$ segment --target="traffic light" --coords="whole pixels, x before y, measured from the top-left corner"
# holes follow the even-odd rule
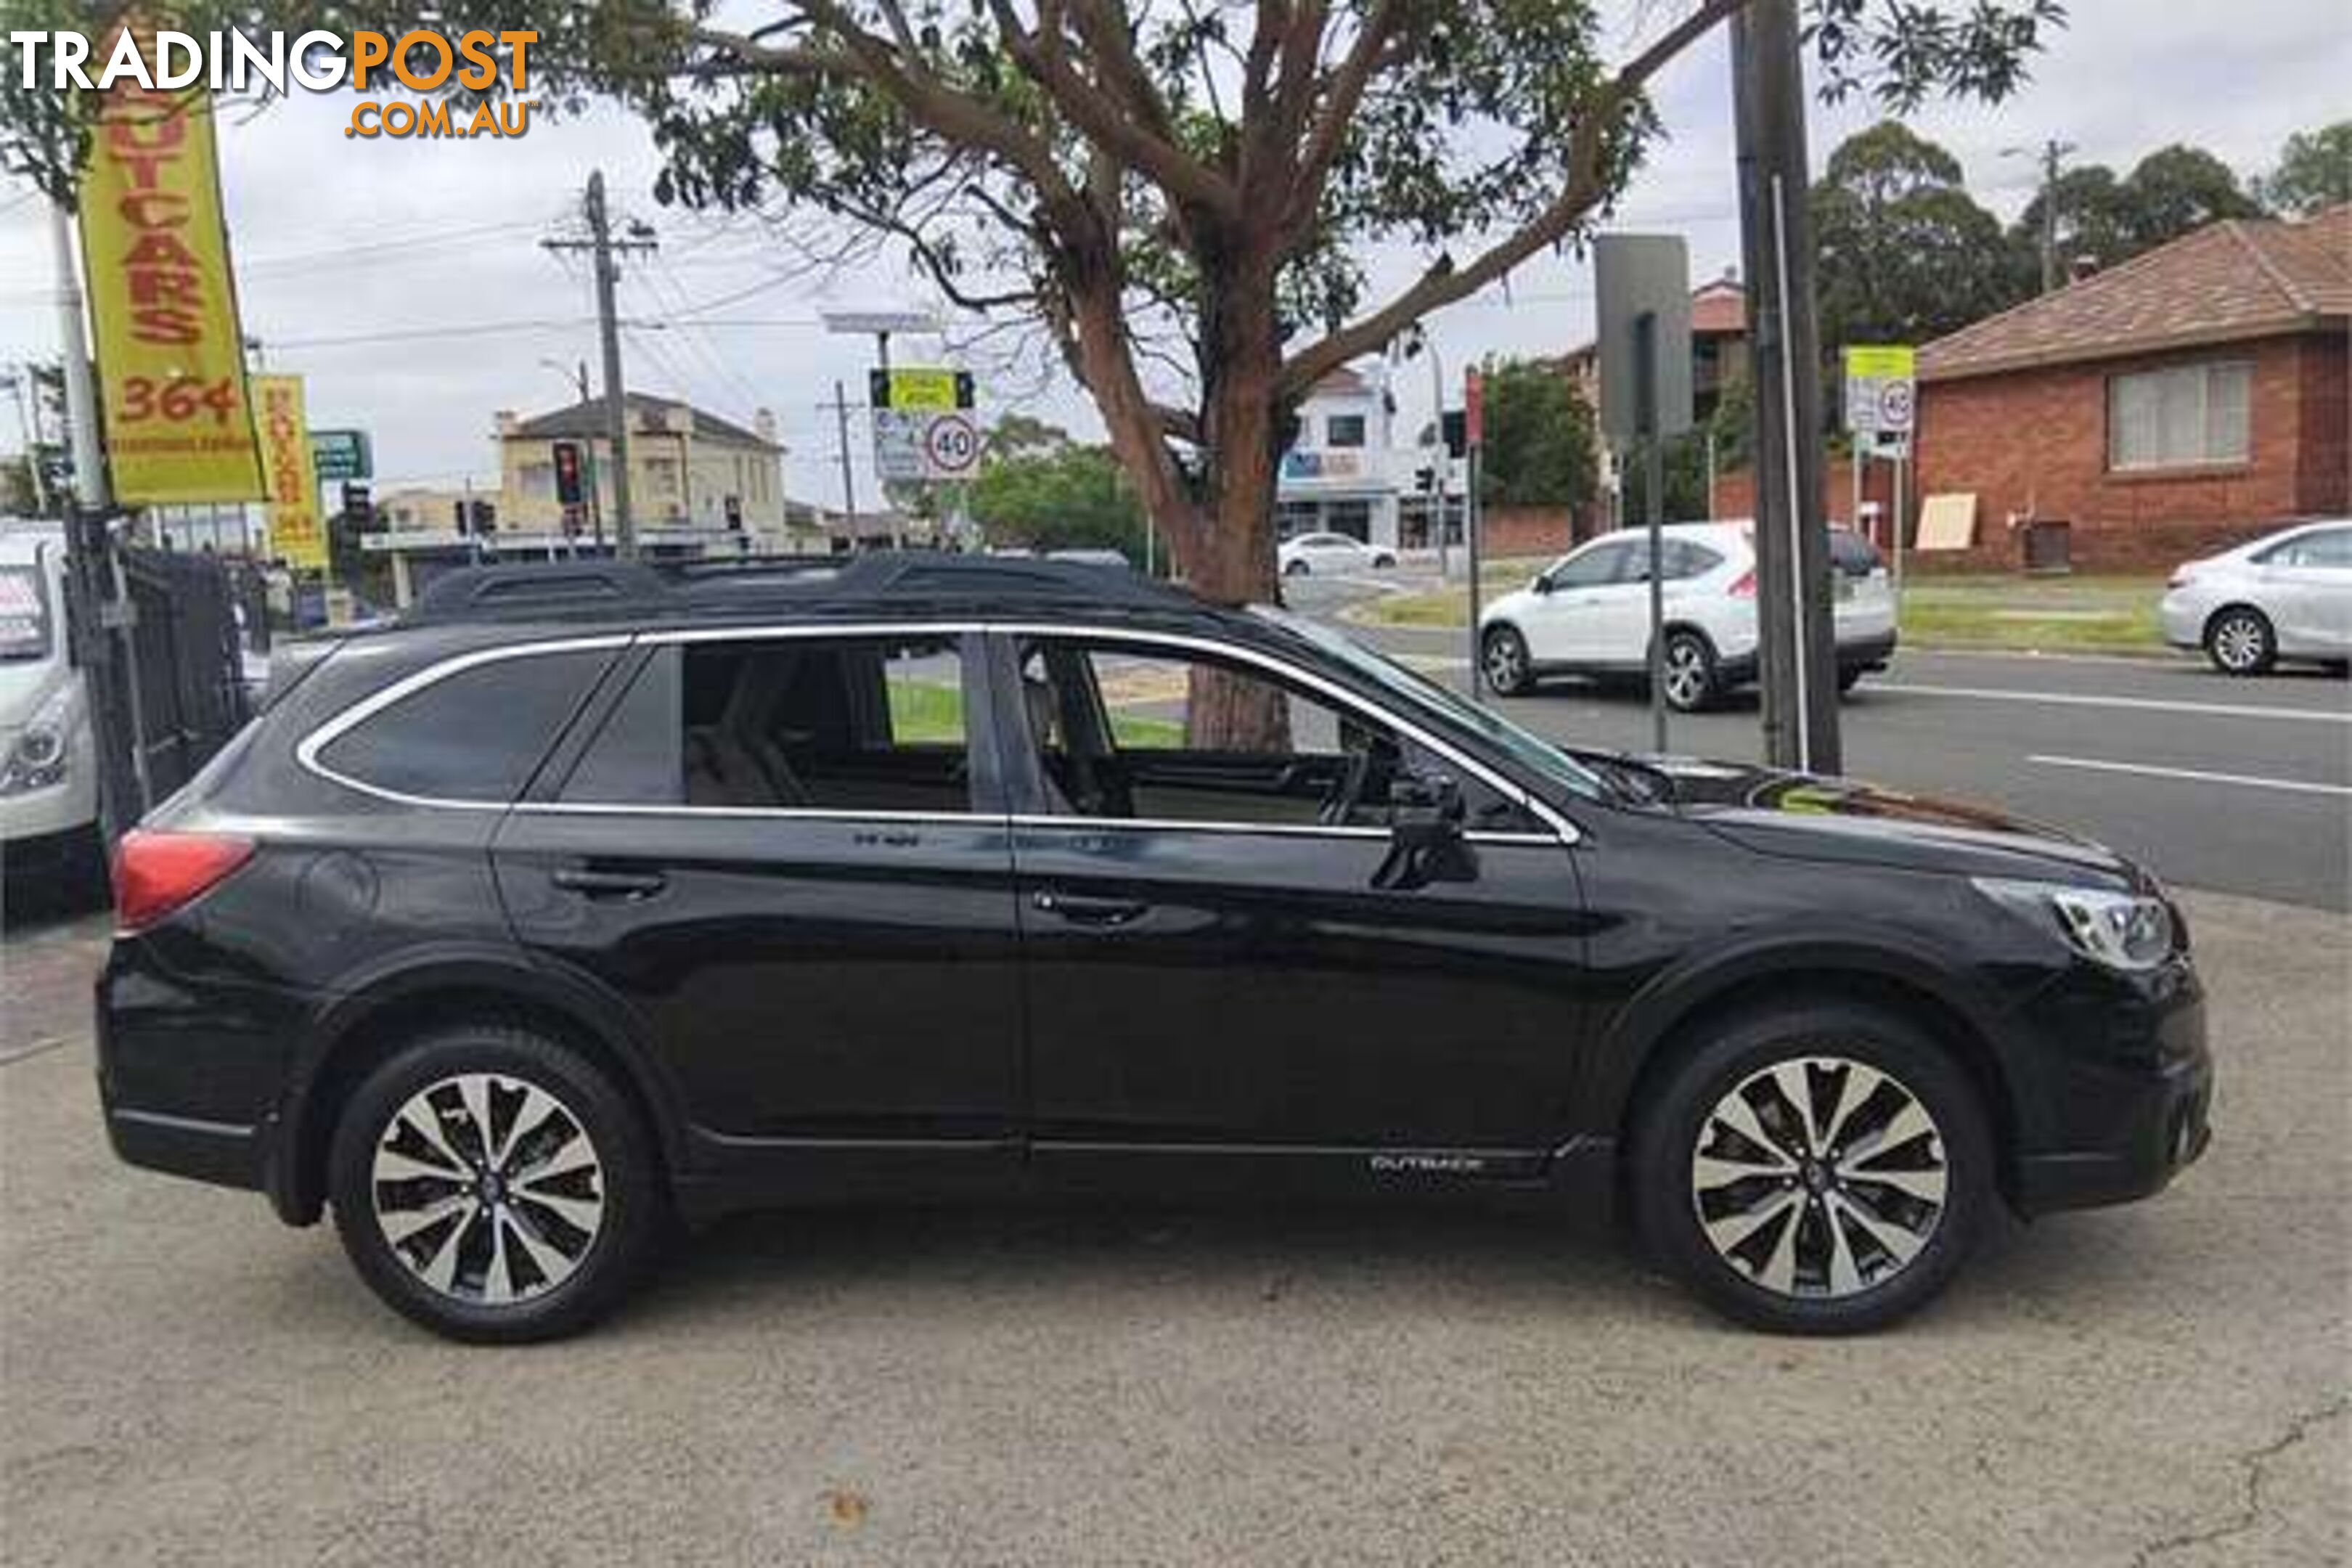
[[[371,489],[366,483],[346,482],[341,487],[342,510],[354,532],[372,532],[378,524],[373,507]]]
[[[575,442],[559,441],[552,444],[551,452],[557,500],[565,507],[578,506],[584,501],[581,447]]]
[[[471,531],[476,536],[487,536],[496,531],[496,508],[494,502],[482,499],[475,499],[469,501]]]

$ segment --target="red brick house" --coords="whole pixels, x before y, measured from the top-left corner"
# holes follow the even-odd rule
[[[2352,205],[2302,221],[2227,220],[1950,334],[1920,353],[1918,493],[1972,492],[1978,497],[1975,557],[2011,564],[2019,559],[2018,527],[2035,518],[2070,522],[2074,563],[2091,567],[2165,565],[2301,517],[2352,511],[2352,404],[2347,404],[2347,344],[2352,333]]]

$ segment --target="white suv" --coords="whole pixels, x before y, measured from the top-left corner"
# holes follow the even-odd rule
[[[1645,673],[1649,631],[1649,545],[1646,531],[1628,528],[1584,544],[1486,610],[1479,622],[1482,665],[1490,688],[1505,695],[1530,690],[1543,676],[1558,673],[1639,676]],[[1670,524],[1664,543],[1665,699],[1677,710],[1696,711],[1727,690],[1755,679],[1759,642],[1752,523],[1730,522]],[[1874,547],[1857,532],[1833,527],[1830,531],[1839,684],[1847,690],[1867,671],[1884,668],[1896,644],[1895,605],[1886,570]]]

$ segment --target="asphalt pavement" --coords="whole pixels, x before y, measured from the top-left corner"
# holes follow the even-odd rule
[[[2326,912],[2190,893],[2218,1036],[2217,1138],[2205,1160],[2147,1204],[2003,1228],[1944,1300],[1898,1331],[1854,1342],[1771,1339],[1728,1329],[1602,1242],[1564,1235],[1543,1218],[1465,1210],[1079,1210],[781,1215],[734,1221],[690,1243],[650,1291],[587,1339],[523,1350],[466,1349],[432,1339],[373,1302],[324,1229],[286,1230],[258,1198],[126,1169],[108,1152],[94,1107],[87,988],[104,940],[100,920],[12,933],[0,964],[0,1559],[12,1566],[161,1563],[1518,1563],[2294,1568],[2346,1562],[2352,1153],[2347,922]]]
[[[2088,658],[1933,651],[1901,649],[1886,674],[1866,679],[1842,708],[1845,773],[1907,790],[1972,799],[2082,833],[2140,859],[2169,882],[2336,910],[2352,910],[2352,681],[2317,670],[2286,669],[2251,680],[2223,677],[2199,659]],[[1525,698],[1497,701],[1498,710],[1538,733],[1580,743],[1649,751],[1652,730],[1644,690],[1562,679]],[[1763,755],[1758,700],[1752,689],[1734,695],[1718,711],[1671,719],[1670,751],[1746,761]],[[1377,627],[1341,620],[1351,634],[1461,688],[1468,681],[1467,634],[1456,631]],[[1336,618],[1376,590],[1365,583],[1291,584],[1296,607]]]

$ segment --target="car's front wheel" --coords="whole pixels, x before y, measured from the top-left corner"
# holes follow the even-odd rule
[[[2269,669],[2276,658],[2275,635],[2268,618],[2253,607],[2230,606],[2213,616],[2206,630],[2205,644],[2210,659],[2223,673],[2234,676],[2256,676]]]
[[[1309,563],[1303,559],[1294,559],[1282,567],[1283,574],[1286,576],[1303,576],[1308,574],[1310,571]]]
[[[392,1308],[449,1338],[485,1342],[519,1342],[553,1338],[583,1328],[619,1300],[650,1258],[661,1229],[662,1196],[648,1138],[631,1105],[603,1071],[563,1046],[530,1031],[501,1026],[471,1026],[435,1033],[399,1051],[367,1078],[345,1106],[330,1152],[329,1180],[338,1233],[361,1278]]]
[[[1778,1331],[1830,1334],[1870,1331],[1892,1323],[1932,1300],[1954,1275],[1995,1204],[1990,1133],[1970,1078],[1935,1041],[1891,1013],[1828,1001],[1739,1016],[1709,1030],[1652,1099],[1635,1133],[1629,1175],[1641,1233],[1653,1254],[1717,1310],[1744,1323]]]
[[[1397,564],[1396,558],[1391,554],[1383,552],[1374,554],[1370,563],[1375,570],[1392,570]]]
[[[1498,695],[1510,696],[1522,694],[1532,689],[1534,682],[1531,662],[1524,637],[1514,626],[1497,626],[1486,631],[1481,644],[1481,668],[1489,689]]]

